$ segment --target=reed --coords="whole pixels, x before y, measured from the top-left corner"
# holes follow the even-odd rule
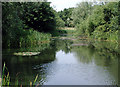
[[[6,71],[8,71],[7,67],[6,66],[4,62],[2,77],[2,85],[5,86],[7,85],[8,87],[10,84],[10,79],[9,72],[6,74],[5,75]]]
[[[8,87],[12,85],[10,84],[11,82],[9,73],[5,63],[4,63],[3,67],[2,78],[2,86],[8,86]],[[34,80],[35,81],[30,81],[30,87],[34,87],[36,84],[35,83],[37,82],[38,78],[38,74],[37,74]],[[24,85],[19,83],[19,78],[17,78],[14,84],[16,86],[14,87],[18,86],[19,87],[20,84],[20,86],[21,87],[22,85]],[[25,85],[27,85],[27,84],[23,84]],[[7,75],[6,73],[7,71]],[[37,84],[37,85],[38,85],[39,84]]]

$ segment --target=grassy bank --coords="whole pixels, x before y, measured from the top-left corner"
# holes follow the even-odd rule
[[[62,36],[67,35],[71,35],[75,36],[75,28],[71,27],[64,27],[60,28],[55,29],[57,30],[51,31],[52,36],[54,37],[55,36],[59,36],[64,35]]]
[[[25,31],[29,33],[28,34],[25,38],[23,37],[20,38],[20,42],[18,43],[20,43],[20,47],[29,46],[35,45],[33,46],[38,45],[39,45],[43,43],[47,43],[51,41],[50,40],[51,34],[47,33],[38,32],[34,30],[30,29],[32,30]]]
[[[14,35],[11,39],[11,37],[3,37],[3,48],[15,48],[26,47],[33,46],[31,45],[35,46],[39,45],[43,43],[48,43],[50,40],[51,34],[47,33],[39,32],[32,29],[28,29],[30,30],[22,30],[21,32],[21,36],[20,34],[16,34],[18,33],[14,31],[15,34]]]

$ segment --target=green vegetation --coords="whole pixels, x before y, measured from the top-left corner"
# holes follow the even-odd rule
[[[3,46],[3,48],[7,48],[8,47],[12,48],[15,47],[15,48],[31,46],[34,44],[34,45],[38,45],[42,43],[46,43],[50,41],[50,37],[53,36],[59,35],[65,33],[67,34],[67,31],[62,29],[58,29],[58,28],[67,27],[74,27],[75,25],[76,31],[76,35],[78,36],[83,35],[93,38],[101,40],[107,40],[118,41],[120,38],[119,39],[120,32],[119,19],[120,19],[119,15],[120,7],[120,2],[110,2],[106,4],[100,3],[102,4],[93,5],[93,3],[87,2],[83,2],[79,4],[78,3],[76,8],[71,8],[65,9],[62,11],[57,12],[51,7],[49,2],[37,2],[39,3],[21,2],[4,2],[3,4],[2,2],[3,10],[3,14],[2,12],[3,18],[2,22],[3,28],[3,32],[2,30],[3,38],[3,42],[2,40]]]
[[[6,2],[2,3],[2,44],[3,48],[16,48],[14,49],[7,49],[3,51],[2,52],[3,61],[6,61],[6,65],[10,66],[10,68],[12,68],[10,72],[13,72],[13,74],[8,72],[7,67],[6,69],[5,63],[3,66],[2,85],[6,86],[7,85],[13,85],[30,84],[30,86],[35,85],[37,80],[42,82],[39,83],[41,84],[45,82],[43,82],[46,78],[46,74],[45,67],[41,66],[42,64],[49,63],[55,60],[56,56],[56,52],[60,51],[61,50],[65,52],[66,54],[70,52],[74,51],[79,58],[80,56],[80,61],[82,61],[86,63],[89,63],[94,57],[95,61],[98,61],[103,60],[105,64],[107,60],[112,61],[113,61],[117,59],[120,55],[119,45],[120,37],[120,2],[116,2],[102,3],[97,4],[89,2],[84,2],[77,4],[77,8],[71,8],[65,9],[62,11],[57,12],[51,7],[50,6],[50,2],[45,1],[43,0],[43,2],[33,2],[35,3],[27,2]],[[40,65],[35,67],[37,69],[41,70],[40,72],[40,76],[36,76],[36,72],[32,69],[30,68],[34,66],[35,65]],[[117,44],[108,42],[109,41],[117,42]],[[90,38],[90,41],[86,40],[86,38]],[[21,75],[21,71],[23,71],[23,76]],[[33,78],[31,82],[29,78]],[[97,41],[97,40],[101,40],[102,41]],[[77,39],[75,38],[78,37]]]
[[[58,13],[60,17],[64,22],[64,26],[69,27],[74,27],[72,15],[72,12],[74,8],[70,8],[66,9],[66,7],[63,11],[59,11]]]
[[[55,30],[57,27],[62,26],[62,22],[61,24],[62,19],[58,16],[56,11],[51,7],[49,2],[44,2],[34,3],[26,2],[22,3],[18,2],[5,2],[3,3],[2,4],[3,9],[2,7],[3,12],[2,13],[3,17],[2,24],[3,32],[2,30],[3,38],[3,48],[12,47],[10,48],[17,47],[24,47],[32,45],[37,45],[43,42],[49,42],[51,35],[49,32]]]
[[[42,50],[39,55],[25,56],[24,57],[20,55],[13,55],[16,51],[17,50],[11,49],[7,50],[7,52],[4,52],[3,50],[3,58],[2,60],[6,62],[6,67],[7,67],[4,74],[2,74],[2,76],[6,77],[9,70],[10,74],[9,72],[10,79],[10,84],[8,85],[13,86],[17,86],[19,87],[20,85],[24,86],[29,85],[32,87],[34,85],[38,85],[36,84],[42,85],[45,80],[46,76],[46,71],[45,71],[46,69],[44,68],[47,68],[40,65],[44,64],[49,63],[55,60],[55,53],[56,49],[51,47],[47,47],[46,49],[42,49]],[[39,75],[38,72],[35,71],[39,69],[40,70]],[[35,50],[38,50],[38,48],[36,49],[35,48],[33,50],[31,47],[32,51]],[[40,48],[39,49],[43,48],[45,48],[44,45]],[[19,52],[22,50],[20,49],[18,50],[17,51]],[[4,85],[7,86],[7,85],[8,84]],[[35,75],[37,75],[38,73],[38,76]],[[7,81],[6,79],[5,82]],[[19,61],[19,65],[18,63]]]
[[[61,28],[61,27],[53,31],[51,31],[53,37],[62,36],[67,36],[68,35],[75,36],[75,30],[76,29],[67,27]]]
[[[6,75],[6,71],[7,69],[5,64],[5,62],[3,66],[2,79],[2,85],[4,85],[5,87],[5,85],[9,86],[10,84],[10,78],[8,70]]]
[[[10,81],[11,83],[10,79],[11,81],[10,76],[7,68],[5,64],[5,62],[3,67],[3,71],[2,75],[3,73],[2,78],[2,86],[8,86],[9,87],[10,85]],[[38,74],[37,74],[33,82],[31,80],[30,83],[30,87],[34,86],[38,78]],[[22,86],[22,84],[20,85],[18,79],[16,79],[15,84],[15,86],[19,86],[19,85]],[[7,71],[7,75],[6,73]]]
[[[119,39],[119,34],[120,36],[119,30],[120,32],[119,20],[118,22],[119,18],[119,8],[120,8],[119,6],[120,2],[110,2],[106,4],[94,5],[93,7],[92,3],[84,2],[79,4],[78,4],[77,8],[74,9],[73,14],[73,19],[76,29],[77,35],[85,35],[89,37],[94,38],[101,40],[107,40],[118,41]]]

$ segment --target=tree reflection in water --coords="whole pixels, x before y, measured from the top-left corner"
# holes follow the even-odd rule
[[[39,47],[35,47],[20,49],[11,49],[3,50],[3,62],[5,62],[9,72],[10,72],[11,81],[11,85],[14,85],[17,78],[18,82],[19,80],[19,84],[28,85],[30,84],[30,81],[34,81],[35,78],[38,73],[39,77],[37,80],[36,84],[43,84],[49,82],[48,78],[52,78],[52,74],[54,77],[55,73],[59,70],[56,67],[57,64],[56,53],[60,52],[61,51],[65,53],[67,55],[73,55],[74,59],[75,57],[79,63],[85,64],[89,64],[94,63],[95,65],[96,66],[103,67],[106,72],[109,72],[112,78],[113,76],[116,82],[112,81],[116,84],[118,80],[118,60],[120,57],[120,50],[117,44],[108,42],[99,42],[101,41],[92,42],[84,40],[79,40],[61,39],[57,38],[57,39],[51,41],[51,43],[47,44],[40,45]],[[16,52],[20,52],[18,51],[22,52],[25,51],[40,52],[40,54],[35,56],[14,56],[13,53]],[[67,61],[69,62],[70,57]],[[100,71],[99,69],[96,70]],[[75,45],[76,44],[78,45]]]

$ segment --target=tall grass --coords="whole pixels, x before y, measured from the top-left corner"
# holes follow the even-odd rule
[[[28,46],[26,47],[33,45],[35,46],[36,44],[36,46],[41,44],[42,43],[46,43],[50,41],[51,34],[47,33],[43,33],[30,29],[32,30],[27,30],[25,31],[29,33],[24,37],[20,37],[20,42],[19,40],[20,46],[21,47]]]
[[[7,69],[8,72],[7,66],[6,68],[5,64],[6,63],[4,63],[2,75],[2,85],[5,86],[7,85],[8,87],[10,84],[10,79],[9,72],[6,74],[5,74]]]
[[[10,81],[10,76],[7,68],[5,64],[5,62],[3,66],[2,79],[2,86],[10,86],[11,80]],[[37,82],[38,78],[38,74],[37,74],[34,80],[35,81],[30,81],[30,87],[33,87],[37,84],[34,84]],[[14,85],[16,86],[14,87],[21,85],[22,87],[22,84],[19,84],[19,78],[17,78]],[[7,75],[6,73],[7,71]]]
[[[3,48],[18,48],[23,47],[36,46],[40,45],[42,43],[46,43],[50,41],[51,34],[47,33],[39,32],[35,30],[31,29],[28,30],[22,29],[21,30],[13,32],[12,35],[14,36],[11,36],[7,37],[9,36],[4,36],[3,39]]]

